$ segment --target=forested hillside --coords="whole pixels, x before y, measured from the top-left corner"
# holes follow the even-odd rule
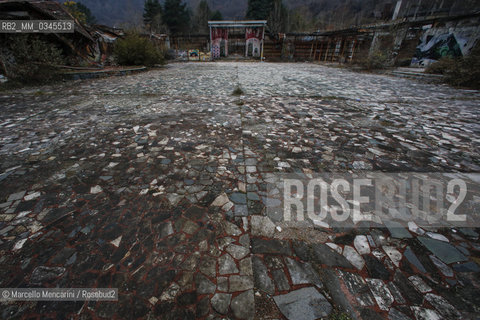
[[[289,31],[311,31],[319,29],[326,29],[346,27],[390,19],[396,4],[397,0],[283,0],[288,16],[289,24]],[[141,25],[144,0],[78,0],[89,8],[100,23],[119,26],[124,24]],[[476,0],[403,0],[402,15],[426,14],[433,12],[442,12],[446,14],[456,14],[480,10],[480,1]],[[247,12],[248,0],[207,0],[211,11],[219,10],[225,19],[243,19]],[[201,0],[186,0],[187,6],[192,16]],[[253,1],[270,1],[274,2],[277,0],[249,0]]]

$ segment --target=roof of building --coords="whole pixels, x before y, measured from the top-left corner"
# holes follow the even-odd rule
[[[237,28],[244,27],[263,27],[267,25],[267,20],[224,20],[220,21],[208,21],[209,28],[210,27],[227,27],[234,28],[239,27]]]
[[[90,34],[85,29],[66,9],[62,4],[52,1],[29,1],[7,0],[0,0],[0,9],[3,16],[8,16],[15,19],[28,17],[36,19],[59,20],[75,20],[75,32],[80,34],[84,37],[93,42],[94,41]],[[33,11],[36,13],[32,15]]]

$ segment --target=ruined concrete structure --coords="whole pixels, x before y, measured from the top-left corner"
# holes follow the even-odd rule
[[[437,17],[427,17],[411,20],[403,19],[381,24],[370,25],[332,31],[318,32],[310,34],[290,34],[282,35],[277,39],[271,39],[265,43],[265,55],[267,59],[310,60],[326,62],[338,62],[342,63],[358,61],[377,51],[382,51],[389,55],[392,64],[424,66],[444,56],[460,57],[468,54],[478,41],[480,37],[480,12],[466,15]]]
[[[52,1],[28,1],[0,0],[0,19],[5,20],[71,20],[75,21],[75,32],[71,34],[65,33],[66,34],[52,33],[39,35],[42,39],[51,43],[62,49],[64,54],[75,59],[92,63],[104,63],[113,51],[113,44],[117,38],[123,35],[123,31],[120,29],[111,28],[107,26],[99,25],[90,26],[82,24],[71,15],[62,4]],[[0,34],[0,43],[8,43],[10,35],[4,34]]]
[[[235,53],[240,54],[244,52],[245,57],[251,57],[258,58],[263,57],[263,51],[265,35],[266,20],[250,20],[246,21],[209,21],[208,23],[210,30],[210,46],[213,59],[214,58],[227,57],[229,54],[229,49]],[[233,36],[229,44],[229,35]]]
[[[311,61],[349,63],[353,63],[366,58],[377,51],[381,51],[388,55],[391,64],[406,66],[425,66],[444,56],[458,57],[468,55],[480,37],[480,12],[451,16],[440,14],[433,16],[421,16],[419,12],[413,17],[405,17],[405,12],[395,10],[397,16],[402,18],[378,24],[367,25],[337,30],[323,31],[312,33],[294,33],[273,35],[266,32],[263,41],[263,55],[267,61],[285,60],[298,61]],[[248,47],[249,42],[247,28],[237,29],[229,22],[223,21],[211,26],[213,31],[211,41],[209,35],[192,35],[178,36],[173,39],[173,45],[175,49],[186,50],[194,48],[210,52],[210,43],[215,43],[217,57],[236,53],[244,56],[258,57],[258,54],[250,54]],[[401,5],[397,9],[407,10]],[[261,41],[254,40],[256,44]],[[238,21],[233,23],[242,23]]]
[[[22,1],[0,0],[0,19],[5,20],[75,20],[72,15],[59,3],[52,1]],[[73,51],[82,56],[88,56],[94,49],[95,40],[90,33],[86,30],[84,26],[77,21],[76,22],[74,34],[65,34],[61,35],[55,33],[47,34],[50,41],[58,43],[64,51],[69,52]],[[6,41],[6,35],[1,35],[1,40]]]

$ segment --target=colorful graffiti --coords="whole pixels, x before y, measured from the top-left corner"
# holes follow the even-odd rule
[[[468,41],[454,33],[443,33],[445,34],[433,35],[426,35],[419,45],[417,47],[415,55],[412,61],[412,64],[427,65],[444,57],[460,57],[464,55],[463,49]]]
[[[188,52],[189,56],[188,57],[189,61],[199,61],[200,59],[200,54],[198,49],[192,49],[194,50],[189,50]]]
[[[261,53],[261,46],[263,38],[263,28],[246,28],[245,34],[246,38],[246,56],[259,57],[260,57]]]
[[[226,28],[212,28],[211,33],[212,42],[212,46],[211,50],[213,59],[214,58],[220,58],[220,56],[228,56],[228,29]]]

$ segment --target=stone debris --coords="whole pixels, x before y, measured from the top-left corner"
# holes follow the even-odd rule
[[[384,221],[385,226],[387,227],[391,234],[393,238],[397,238],[402,239],[412,238],[412,235],[399,223],[394,221],[390,221],[386,220],[388,221]]]
[[[39,192],[35,192],[27,194],[24,198],[25,201],[28,201],[36,199],[40,197],[41,195],[41,193]]]
[[[212,306],[214,310],[221,314],[227,314],[230,304],[232,294],[221,293],[217,293],[212,297],[211,302]]]
[[[284,295],[275,296],[274,298],[275,302],[282,313],[287,319],[292,320],[298,319],[313,320],[326,317],[331,313],[332,307],[325,297],[314,288],[312,287],[308,287],[288,293]]]
[[[23,198],[26,193],[26,191],[21,191],[10,195],[7,200],[7,202],[11,202],[19,200]]]
[[[20,302],[2,307],[2,318],[33,318],[250,319],[307,319],[328,318],[334,310],[361,319],[459,319],[478,311],[479,233],[479,229],[455,226],[437,227],[431,223],[383,221],[383,226],[362,224],[348,229],[319,220],[303,224],[287,223],[281,213],[270,212],[266,207],[280,206],[282,193],[276,184],[280,172],[309,178],[320,172],[479,172],[478,145],[479,93],[380,75],[359,75],[346,69],[331,68],[315,64],[258,64],[244,63],[218,62],[211,64],[173,64],[137,75],[7,90],[0,93],[2,112],[0,119],[0,266],[4,275],[1,286],[96,287],[119,288],[119,301],[114,304],[68,304],[63,308]],[[480,200],[476,196],[467,203],[473,218],[478,214]],[[232,80],[239,82],[247,94],[232,98]],[[456,195],[448,194],[446,200],[454,200]]]
[[[358,235],[360,236],[356,236],[354,240],[354,244],[355,248],[360,255],[369,254],[370,252],[370,248],[367,237],[362,235]]]
[[[103,190],[100,186],[96,185],[98,186],[95,186],[90,189],[90,193],[93,194],[97,194],[103,192]]]
[[[228,246],[227,245],[226,250],[234,259],[239,260],[243,259],[243,258],[250,253],[249,249],[245,248],[245,247],[233,244],[232,244]]]
[[[419,235],[424,235],[425,233],[425,231],[421,228],[414,222],[413,221],[409,221],[408,223],[408,227],[410,231]]]
[[[445,263],[448,264],[455,262],[459,262],[468,260],[466,256],[464,255],[457,249],[450,244],[443,241],[428,238],[424,237],[418,237],[417,239],[429,250],[436,256]]]
[[[216,206],[222,207],[223,206],[227,203],[229,202],[229,200],[228,196],[224,193],[223,193],[214,200],[211,205]]]
[[[411,249],[410,247],[407,247],[404,253],[405,258],[421,272],[423,273],[427,273],[426,269],[425,268],[421,262],[419,260],[415,254]]]
[[[65,273],[66,269],[62,267],[52,267],[40,266],[36,268],[35,268],[32,273],[29,281],[31,284],[40,285],[47,282],[51,281],[60,277]]]
[[[453,277],[454,275],[452,268],[451,268],[435,256],[433,255],[429,255],[429,256],[431,260],[435,265],[442,273],[444,276],[449,277]],[[426,273],[426,271],[422,271],[425,273]]]
[[[426,293],[432,291],[432,288],[427,285],[419,276],[412,276],[408,279],[412,282],[416,289],[422,293]]]
[[[394,301],[394,298],[385,284],[382,280],[378,279],[365,279],[380,309],[383,310],[388,311],[390,307]]]
[[[123,236],[120,236],[114,240],[110,242],[111,244],[118,248],[122,239]]]
[[[300,263],[290,258],[286,258],[286,263],[293,285],[309,284],[317,284],[321,286],[321,283],[318,276],[309,263]]]
[[[394,247],[388,246],[384,246],[383,249],[387,255],[391,260],[396,267],[399,267],[400,263],[400,262],[402,259],[402,254]]]
[[[325,244],[331,248],[331,249],[335,250],[338,254],[342,254],[343,250],[344,249],[340,246],[334,243],[329,243],[331,242]]]
[[[456,308],[451,305],[446,299],[440,296],[430,293],[429,293],[425,295],[425,299],[437,310],[439,314],[445,318],[450,319],[460,318],[462,316],[461,315]]]
[[[442,319],[440,315],[435,311],[431,309],[428,309],[415,306],[412,306],[411,308],[414,314],[415,318],[415,319],[422,320],[438,320]]]
[[[230,306],[233,312],[234,316],[240,319],[253,319],[255,312],[255,306],[253,290],[249,290],[244,292],[233,298]]]
[[[16,243],[15,244],[12,250],[19,250],[23,247],[25,243],[28,239],[23,239],[21,240],[20,240]]]
[[[271,220],[269,217],[255,215],[250,217],[251,231],[252,235],[261,236],[272,237],[275,231],[275,225]]]
[[[239,272],[234,260],[233,259],[229,254],[224,254],[224,255],[220,257],[218,261],[219,267],[219,273],[223,275],[226,274],[232,274],[237,273]]]
[[[406,315],[395,308],[391,308],[388,314],[388,319],[391,320],[410,320],[411,318]]]
[[[359,270],[362,270],[365,264],[365,262],[363,258],[357,253],[353,247],[349,246],[345,246],[343,250],[343,254],[348,261]]]
[[[255,255],[252,260],[253,264],[254,275],[255,285],[258,289],[268,293],[268,294],[273,295],[275,292],[275,287],[271,278],[269,277],[267,268],[260,258]],[[286,280],[286,276],[285,279],[281,279],[280,281]],[[283,288],[286,284],[282,283]],[[282,271],[281,273],[283,276],[284,274]],[[287,284],[288,286],[288,279]]]

